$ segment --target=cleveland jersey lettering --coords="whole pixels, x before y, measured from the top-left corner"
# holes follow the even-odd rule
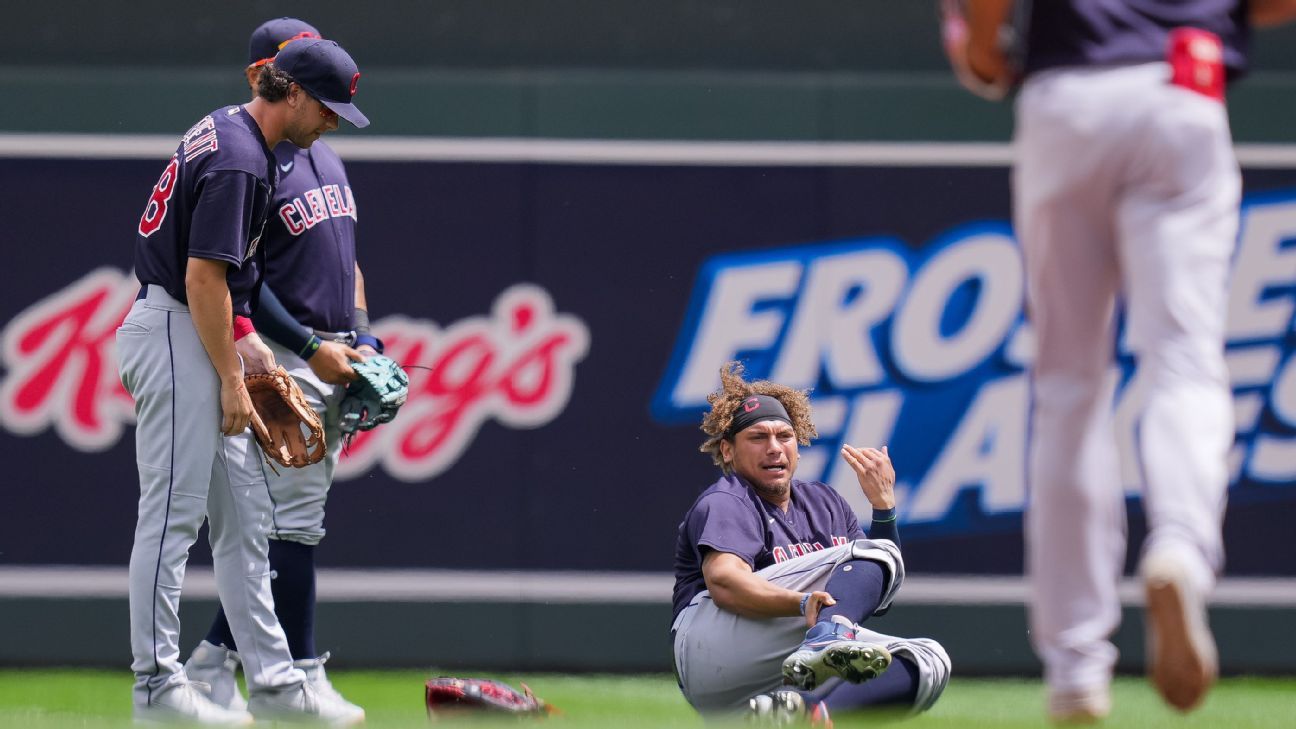
[[[349,185],[328,184],[305,191],[280,206],[278,213],[288,233],[297,237],[326,219],[348,217],[354,221],[358,219],[353,195]]]

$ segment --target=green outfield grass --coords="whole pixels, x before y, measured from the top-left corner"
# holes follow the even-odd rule
[[[546,723],[554,729],[573,727],[608,727],[612,729],[635,729],[641,727],[701,727],[705,725],[682,700],[671,678],[665,675],[629,676],[536,674],[497,676],[513,683],[524,681],[565,712]],[[68,670],[0,671],[0,726],[45,729],[69,727],[110,728],[130,726],[129,675],[124,672]],[[1114,716],[1102,725],[1110,728],[1203,727],[1234,729],[1293,726],[1296,703],[1296,679],[1240,678],[1224,680],[1201,710],[1185,718],[1165,709],[1144,681],[1131,678],[1116,682]],[[989,728],[1044,727],[1040,685],[1037,681],[996,679],[956,679],[935,709],[920,718],[902,720],[905,728]],[[368,709],[368,728],[427,727],[422,701],[422,680],[438,672],[337,671],[332,675],[335,685],[349,698]],[[875,716],[835,716],[836,726],[841,728],[900,724],[901,717]],[[439,726],[516,727],[517,721],[440,721]]]

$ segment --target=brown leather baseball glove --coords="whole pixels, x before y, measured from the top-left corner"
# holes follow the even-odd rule
[[[425,700],[429,717],[434,719],[439,715],[459,713],[496,713],[544,717],[558,712],[555,708],[535,696],[526,684],[521,684],[521,692],[502,682],[491,679],[440,677],[428,680],[425,685]]]
[[[300,468],[322,461],[326,454],[323,425],[318,415],[306,400],[303,391],[281,365],[271,372],[246,375],[245,382],[254,410],[251,426],[268,462],[272,459],[284,466]]]

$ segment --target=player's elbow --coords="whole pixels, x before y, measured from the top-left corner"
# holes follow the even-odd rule
[[[185,273],[185,289],[190,295],[204,292],[214,287],[226,286],[226,274],[227,264],[221,261],[193,258],[189,258]]]

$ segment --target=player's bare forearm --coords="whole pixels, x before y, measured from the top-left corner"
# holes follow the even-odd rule
[[[714,601],[721,609],[749,618],[765,618],[799,616],[803,594],[798,592],[781,588],[754,574],[747,563],[733,554],[712,551],[704,558],[702,567],[704,579]]]
[[[191,317],[196,331],[219,378],[221,411],[220,431],[227,436],[237,435],[246,429],[252,417],[252,405],[243,380],[242,371],[233,339],[232,302],[225,276],[227,264],[223,262],[189,257],[186,269],[185,284]]]
[[[232,305],[226,277],[227,262],[189,257],[187,265],[185,283],[188,303],[195,328],[214,367],[224,384],[229,381],[242,379],[241,369],[234,345],[232,331]]]
[[[1249,6],[1249,18],[1252,24],[1261,27],[1278,25],[1296,19],[1296,0],[1251,0]]]
[[[1009,73],[1008,62],[1000,45],[1000,29],[1008,23],[1014,0],[969,0],[967,6],[968,41],[967,50],[967,68],[983,82],[992,83],[1003,81]]]
[[[368,308],[363,275],[358,263],[356,263],[354,272],[355,280],[355,290],[354,294],[355,302],[355,307],[367,310]]]

